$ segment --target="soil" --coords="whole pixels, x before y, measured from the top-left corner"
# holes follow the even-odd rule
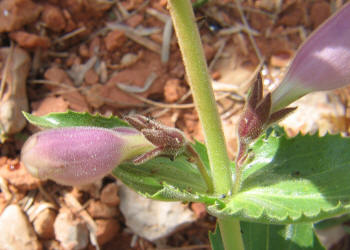
[[[215,219],[207,213],[201,204],[188,204],[198,218],[196,222],[158,242],[151,242],[135,236],[126,228],[125,221],[118,208],[119,197],[110,185],[116,182],[108,176],[99,184],[83,190],[61,186],[50,181],[42,182],[29,175],[19,160],[20,151],[26,137],[39,130],[31,125],[16,126],[23,121],[15,115],[23,109],[36,115],[70,110],[121,116],[133,112],[153,117],[166,125],[181,128],[190,139],[204,140],[192,100],[175,34],[164,32],[169,16],[166,0],[129,0],[121,1],[77,0],[1,0],[0,5],[0,46],[5,47],[21,48],[29,55],[28,71],[24,66],[13,73],[3,73],[10,70],[6,65],[6,57],[1,56],[2,77],[0,99],[0,106],[9,100],[28,100],[28,106],[14,105],[12,119],[5,123],[11,128],[0,148],[0,213],[10,204],[19,204],[30,218],[30,207],[49,206],[40,222],[40,217],[30,220],[43,249],[64,249],[57,236],[53,231],[55,217],[65,209],[72,211],[72,217],[79,217],[82,211],[67,204],[63,194],[70,193],[98,226],[97,240],[102,249],[209,249],[208,231],[215,228]],[[311,1],[290,0],[286,1],[271,0],[243,1],[241,7],[237,1],[218,0],[206,3],[201,7],[195,9],[196,19],[201,35],[205,54],[214,83],[214,87],[220,113],[222,117],[231,157],[235,155],[237,147],[235,131],[238,118],[250,83],[262,65],[265,86],[268,91],[278,82],[297,49],[310,33],[346,1],[321,0]],[[349,133],[349,90],[335,93],[345,111],[341,119],[340,132]],[[3,80],[6,74],[27,75],[26,79],[16,81],[15,77]],[[345,249],[349,241],[344,239],[332,249]],[[100,211],[106,214],[94,216],[94,206],[109,207]],[[12,93],[6,84],[16,86],[19,92]],[[95,249],[91,241],[85,249]],[[14,60],[21,60],[14,56]]]

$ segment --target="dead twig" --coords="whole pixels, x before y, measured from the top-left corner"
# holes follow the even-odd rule
[[[248,36],[256,54],[258,58],[260,63],[264,61],[264,59],[256,43],[252,33],[250,32],[247,32]],[[249,24],[248,23],[243,12],[241,5],[241,0],[236,0],[237,9],[238,9],[241,19],[243,23],[247,30],[248,31],[250,30]]]
[[[133,86],[134,85],[129,85],[122,83],[117,83],[116,85],[117,87],[125,92],[130,93],[143,93],[147,91],[152,85],[157,78],[158,76],[153,72],[151,72],[151,73],[147,78],[145,82],[143,87]]]
[[[75,36],[79,35],[81,33],[86,31],[86,27],[84,26],[81,27],[71,32],[67,33],[64,35],[54,40],[53,43],[54,44],[62,43],[64,41],[70,39]]]

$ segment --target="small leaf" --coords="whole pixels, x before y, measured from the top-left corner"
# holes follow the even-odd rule
[[[216,197],[210,197],[206,195],[207,189],[206,185],[195,165],[187,161],[186,157],[180,156],[173,161],[165,157],[158,157],[148,161],[143,164],[137,166],[131,163],[126,163],[122,164],[113,170],[113,174],[131,188],[143,195],[150,198],[158,200],[181,201],[192,201],[203,202],[207,204],[212,204],[216,201]]]
[[[328,135],[321,137],[314,135],[299,135],[293,138],[271,134],[267,139],[264,134],[252,145],[248,163],[243,168],[243,180],[242,187],[239,193],[229,198],[224,206],[218,204],[207,208],[215,216],[231,216],[242,220],[265,223],[286,224],[305,222],[314,222],[350,211],[350,138],[343,138],[338,135]]]
[[[22,113],[28,121],[33,124],[40,127],[47,128],[71,127],[76,126],[87,126],[109,128],[130,126],[126,122],[114,116],[108,117],[104,117],[98,114],[92,115],[86,112],[84,113],[70,111],[59,113],[51,113],[47,115],[43,116],[37,116],[24,112]]]
[[[149,198],[158,200],[181,201],[189,202],[190,201],[202,202],[208,205],[212,205],[215,203],[221,204],[223,202],[216,197],[211,196],[207,194],[207,188],[204,180],[195,164],[189,162],[184,155],[176,157],[173,161],[166,157],[157,157],[140,165],[135,165],[130,162],[122,164],[113,170],[113,174],[131,188],[137,192]],[[210,175],[209,161],[205,146],[201,143],[197,141],[192,145],[200,157]]]
[[[313,230],[313,225],[310,223],[293,224],[282,226],[284,225],[276,225],[262,224],[247,222],[241,222],[241,227],[245,249],[248,250],[254,250],[258,249],[265,250],[271,250],[275,249],[278,250],[282,249],[297,250],[324,250],[325,248],[321,244],[315,234]]]
[[[209,232],[209,238],[212,250],[224,250],[224,246],[221,235],[220,229],[218,225],[218,223],[214,232]]]

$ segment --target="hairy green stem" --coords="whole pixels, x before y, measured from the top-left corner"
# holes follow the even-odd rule
[[[179,44],[191,89],[195,105],[203,128],[208,154],[211,170],[214,186],[214,192],[217,194],[230,194],[232,186],[232,174],[220,118],[218,113],[210,78],[209,75],[198,30],[196,26],[195,19],[190,0],[168,0],[170,12],[178,39]],[[240,225],[239,221],[229,218],[218,220],[224,245],[226,250],[243,250],[244,248],[240,230]]]
[[[230,218],[227,218],[223,219],[218,219],[218,223],[220,228],[221,235],[224,244],[225,250],[243,250],[244,248],[243,239],[242,241],[241,233],[240,224],[239,220],[237,220]]]
[[[188,78],[192,91],[194,101],[203,129],[210,163],[213,177],[215,192],[219,194],[227,194],[231,189],[232,182],[230,164],[226,148],[225,141],[221,125],[221,121],[217,109],[210,78],[208,72],[206,63],[198,30],[196,26],[195,19],[190,1],[186,0],[169,0],[170,12],[172,16],[174,25],[186,70]]]
[[[207,192],[211,194],[212,193],[214,192],[214,188],[212,180],[207,171],[200,157],[196,151],[192,146],[192,145],[188,143],[188,144],[186,147],[186,151],[192,159],[194,163],[195,163],[203,178],[207,186]]]

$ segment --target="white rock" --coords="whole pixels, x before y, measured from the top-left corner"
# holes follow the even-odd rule
[[[89,233],[85,223],[78,218],[74,217],[74,216],[70,211],[66,210],[61,210],[56,219],[54,225],[54,229],[56,238],[61,244],[64,249],[71,250],[77,250],[84,249],[87,247],[89,240]]]
[[[316,233],[319,239],[322,244],[326,249],[330,249],[333,245],[338,243],[343,237],[347,235],[342,225],[338,225],[333,227],[321,230],[316,230]]]
[[[164,202],[147,199],[141,196],[124,185],[120,186],[120,209],[126,220],[126,225],[136,234],[150,241],[154,241],[167,236],[172,233],[180,227],[182,227],[191,223],[195,220],[195,215],[188,207],[180,202]]]
[[[342,130],[334,124],[330,118],[339,115],[343,114],[343,107],[339,101],[330,101],[328,97],[332,95],[331,92],[316,92],[307,95],[290,105],[292,107],[297,107],[297,109],[279,123],[286,128],[286,130],[289,135],[296,135],[299,131],[305,134],[308,133],[314,133],[318,131],[321,136],[328,132],[334,133],[338,133]]]
[[[33,229],[26,216],[18,205],[10,205],[4,210],[0,217],[0,250],[38,250],[42,249],[42,247],[38,240],[36,235]]]

